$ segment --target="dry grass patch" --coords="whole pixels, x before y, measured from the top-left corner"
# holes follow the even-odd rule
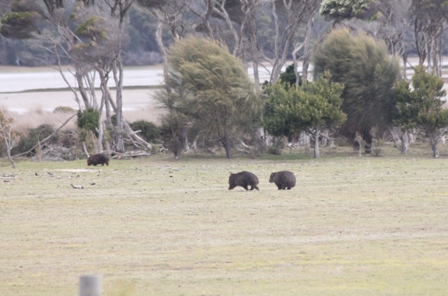
[[[8,116],[14,118],[14,128],[17,132],[22,133],[28,133],[29,129],[33,129],[43,124],[48,124],[52,126],[56,129],[66,122],[74,113],[64,112],[51,112],[45,111],[39,107],[35,107],[30,111],[23,114],[19,114],[15,112],[11,112],[5,111]],[[76,122],[76,116],[65,125],[63,129],[73,129],[77,127]]]
[[[0,177],[0,235],[0,290],[3,295],[76,295],[78,275],[96,273],[103,274],[104,295],[445,295],[448,263],[448,199],[447,167],[444,159],[432,159],[419,156],[363,157],[325,157],[319,160],[289,157],[248,160],[204,159],[189,157],[176,161],[155,155],[147,159],[113,160],[109,167],[87,167],[85,161],[57,163],[19,162],[17,170],[11,170],[5,162]],[[227,190],[229,171],[249,170],[257,174],[260,180],[260,191],[246,192],[239,187],[231,191]],[[270,172],[287,169],[297,174],[297,186],[290,191],[279,191],[274,184],[268,183]],[[83,185],[83,190],[72,189],[70,184]]]

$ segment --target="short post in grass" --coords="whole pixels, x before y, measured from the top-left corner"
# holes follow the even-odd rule
[[[79,279],[79,296],[100,296],[102,293],[102,276],[100,275],[81,275]]]

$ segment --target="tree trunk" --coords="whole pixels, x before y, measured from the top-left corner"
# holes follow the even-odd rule
[[[88,97],[84,88],[84,83],[82,79],[83,75],[76,72],[75,74],[76,80],[77,78],[78,88],[80,93],[83,101],[84,102],[84,106],[86,109],[92,107],[89,101]]]
[[[401,139],[401,154],[406,155],[407,155],[408,148],[409,144],[409,139],[408,132],[407,130],[402,134]]]
[[[323,147],[326,147],[328,143],[329,135],[329,131],[330,130],[326,129],[322,132],[322,136],[323,134],[321,141]]]
[[[405,81],[408,81],[406,71],[407,73],[407,67],[408,57],[406,53],[403,53],[402,57],[403,61],[403,71],[402,69],[403,73],[402,74]]]
[[[184,145],[183,150],[185,151],[189,151],[190,149],[190,147],[188,139],[188,129],[185,129],[183,136],[184,140]]]
[[[116,142],[118,151],[125,151],[123,133],[124,128],[123,127],[123,113],[122,109],[123,103],[122,99],[123,81],[123,66],[120,54],[114,66],[114,78],[116,86],[116,113],[115,111],[116,117],[116,122],[117,126],[116,127],[117,131]]]
[[[14,161],[11,155],[11,150],[13,147],[9,144],[7,140],[5,138],[5,142],[7,147],[6,146],[7,157],[11,164],[14,169],[16,168],[15,162]]]
[[[429,139],[429,141],[431,148],[433,152],[433,157],[438,158],[439,156],[439,152],[437,147],[438,143],[438,139],[432,136]]]
[[[165,80],[166,82],[168,75],[168,71],[167,52],[165,45],[164,47],[163,39],[162,34],[163,36],[163,17],[162,17],[158,14],[157,13],[158,19],[158,21],[156,29],[156,42],[162,55],[164,62],[163,68],[163,72]]]
[[[366,143],[365,147],[365,154],[371,154],[372,139],[372,135],[369,130],[365,129],[363,133],[362,132],[363,139]],[[361,149],[361,146],[360,147]]]
[[[302,77],[304,81],[308,81],[308,70],[309,62],[311,54],[310,49],[310,41],[312,33],[312,29],[314,24],[314,17],[310,17],[307,23],[306,33],[304,41],[304,52],[302,62]],[[298,73],[296,73],[297,79],[297,83],[299,80]]]
[[[230,140],[226,137],[221,140],[221,141],[223,145],[226,152],[226,155],[227,159],[232,159],[233,157],[231,149],[231,144]]]
[[[319,141],[320,129],[316,128],[314,132],[314,158],[319,158],[320,156],[319,145]]]
[[[99,115],[98,120],[98,146],[100,151],[96,151],[100,153],[103,149],[103,146],[104,130],[102,122],[102,117],[103,109],[108,100],[107,84],[108,80],[107,75],[102,70],[98,69],[98,73],[100,77],[101,83],[102,96],[100,104],[98,111],[97,109]]]

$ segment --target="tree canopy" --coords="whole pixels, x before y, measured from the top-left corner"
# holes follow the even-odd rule
[[[261,106],[261,99],[254,91],[254,87],[241,61],[230,54],[225,45],[206,38],[190,36],[190,37],[178,40],[169,49],[168,63],[169,67],[169,74],[165,81],[167,88],[159,97],[163,104],[171,110],[183,114],[189,118],[193,125],[198,126],[202,134],[223,144],[228,158],[232,157],[231,150],[232,140],[240,136],[243,130],[255,130]]]
[[[414,128],[418,128],[429,140],[433,153],[434,158],[439,156],[437,145],[446,131],[448,126],[448,110],[443,107],[445,103],[444,99],[446,92],[443,88],[444,82],[440,77],[426,72],[423,66],[419,66],[415,68],[415,73],[412,79],[412,88],[409,82],[401,81],[396,84],[395,91],[395,95],[397,110],[394,123],[399,126],[404,130],[408,130]]]
[[[399,65],[397,60],[388,54],[386,45],[362,33],[354,37],[346,28],[332,32],[315,52],[313,58],[315,69],[315,80],[327,70],[331,72],[331,80],[344,84],[342,109],[347,115],[347,122],[341,127],[346,134],[354,135],[357,131],[363,134],[365,140],[370,141],[370,130],[374,127],[382,131],[392,123],[394,104],[392,93],[393,85],[399,77]]]
[[[321,78],[314,82],[305,83],[299,87],[285,83],[279,82],[268,89],[269,98],[265,105],[263,125],[269,133],[275,136],[285,136],[290,139],[301,132],[305,131],[314,138],[314,158],[320,157],[319,148],[319,137],[324,128],[336,127],[342,124],[346,120],[346,116],[340,109],[342,102],[341,96],[343,87],[340,83],[330,82],[330,75],[327,71]]]

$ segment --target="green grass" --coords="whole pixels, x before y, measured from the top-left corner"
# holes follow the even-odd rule
[[[103,274],[104,295],[445,295],[448,278],[448,170],[445,157],[432,160],[428,147],[426,152],[402,156],[393,150],[388,150],[385,157],[358,157],[347,151],[324,151],[322,159],[315,160],[303,154],[268,156],[256,159],[239,158],[232,160],[214,157],[185,157],[176,162],[170,158],[155,156],[142,159],[112,160],[109,167],[87,167],[85,160],[61,163],[21,161],[14,170],[5,162],[0,163],[0,290],[2,295],[77,295],[78,277],[83,274]],[[229,192],[227,183],[229,172],[248,170],[258,174],[260,191],[245,192],[240,186]],[[279,191],[268,180],[271,172],[284,169],[291,170],[297,175],[297,186],[290,191]],[[84,189],[73,189],[69,184],[82,185]]]

